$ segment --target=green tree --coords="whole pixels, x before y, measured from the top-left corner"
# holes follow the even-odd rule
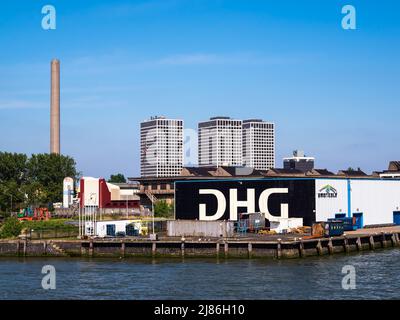
[[[37,155],[32,155],[28,162],[27,178],[31,186],[27,191],[28,199],[36,199],[40,205],[47,205],[54,202],[59,202],[62,200],[63,184],[63,179],[66,177],[71,177],[76,180],[79,174],[76,170],[76,164],[73,158],[67,156],[55,154],[35,154]]]
[[[23,195],[20,191],[21,186],[26,183],[27,177],[27,156],[24,154],[0,152],[0,211],[12,211],[23,199]]]
[[[37,207],[48,204],[48,200],[49,196],[46,187],[41,184],[40,182],[34,181],[34,182],[21,186],[21,191],[24,195],[24,197],[21,206],[22,207],[32,206]]]
[[[38,206],[47,205],[50,203],[61,201],[62,197],[63,179],[68,176],[77,179],[78,175],[75,162],[71,157],[54,154],[42,154],[32,155],[30,159],[24,154],[0,152],[0,211],[11,211],[11,206],[16,212],[16,209],[30,205]]]
[[[12,153],[4,152],[0,152],[0,183],[3,183],[7,181],[15,181],[18,186],[25,182],[26,178],[27,165],[28,159],[25,154]]]
[[[6,219],[3,225],[0,230],[0,238],[11,238],[16,237],[20,234],[22,229],[22,225],[18,219],[14,217],[11,217]]]
[[[110,183],[126,183],[126,179],[124,175],[120,173],[114,175],[113,174],[111,175],[109,180],[107,181]]]
[[[169,205],[165,200],[159,200],[154,203],[154,215],[157,217],[170,217],[173,215],[173,211],[174,211],[173,205]]]

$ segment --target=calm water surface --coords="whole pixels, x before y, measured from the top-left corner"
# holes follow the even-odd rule
[[[400,299],[400,249],[390,249],[379,251],[348,255],[341,255],[291,260],[245,260],[187,259],[183,260],[149,259],[125,259],[119,260],[71,258],[0,258],[0,299],[355,299]],[[56,270],[56,290],[43,290],[41,286],[42,277],[41,270],[44,265],[53,265]],[[354,265],[356,272],[356,290],[343,290],[341,284],[343,276],[342,269],[346,265]]]

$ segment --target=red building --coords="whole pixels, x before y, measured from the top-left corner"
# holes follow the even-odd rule
[[[100,208],[114,209],[123,208],[140,209],[140,198],[136,193],[134,188],[121,189],[119,186],[106,182],[103,178],[81,177],[80,182],[79,199],[81,207],[88,206],[92,206]]]

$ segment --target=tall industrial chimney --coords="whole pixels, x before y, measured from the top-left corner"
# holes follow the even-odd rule
[[[50,153],[60,154],[60,61],[54,58],[51,62],[51,99],[50,122]]]

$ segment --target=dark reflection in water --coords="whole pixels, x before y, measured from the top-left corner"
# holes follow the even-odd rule
[[[134,259],[112,260],[108,259],[54,258],[0,258],[0,299],[400,299],[400,249],[391,249],[359,254],[289,260],[259,260],[173,259]],[[41,270],[44,265],[53,265],[57,270],[55,290],[44,290],[41,286],[42,277]],[[346,265],[354,265],[356,272],[356,290],[342,290],[342,268]]]

